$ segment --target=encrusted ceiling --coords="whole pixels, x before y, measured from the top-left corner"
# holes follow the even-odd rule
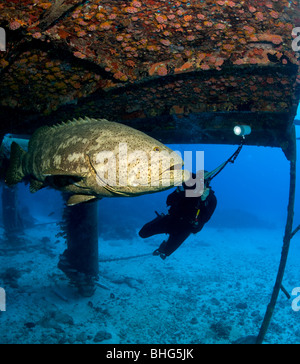
[[[199,143],[238,143],[232,132],[233,126],[240,123],[249,123],[254,131],[247,140],[248,144],[277,146],[287,151],[293,121],[300,96],[300,54],[292,49],[292,30],[300,24],[299,2],[290,0],[166,0],[123,1],[111,0],[77,1],[73,0],[14,0],[6,1],[0,0],[0,26],[5,29],[7,38],[7,52],[0,52],[0,82],[1,132],[22,133],[31,134],[38,126],[55,123],[79,116],[101,117],[126,123],[149,133],[167,142]]]

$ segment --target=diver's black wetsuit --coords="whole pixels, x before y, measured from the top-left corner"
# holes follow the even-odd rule
[[[171,255],[189,236],[191,233],[195,234],[202,230],[203,226],[209,221],[217,205],[217,200],[213,191],[211,190],[205,201],[201,201],[201,197],[186,197],[184,190],[177,189],[167,197],[167,206],[170,206],[169,213],[166,215],[159,216],[154,220],[146,224],[138,234],[143,238],[147,238],[154,235],[165,233],[170,235],[168,240],[163,242],[157,250],[152,254],[156,255],[160,255],[163,259],[167,256]],[[200,210],[199,214],[197,219],[197,211]]]

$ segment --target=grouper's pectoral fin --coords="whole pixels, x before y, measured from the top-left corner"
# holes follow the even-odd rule
[[[92,160],[91,156],[87,154],[85,156],[88,166],[89,164],[91,174],[92,174],[99,185],[100,186],[101,186],[106,190],[108,194],[111,194],[111,196],[116,196],[127,197],[128,195],[122,192],[118,191],[111,186],[106,182],[102,180],[102,178],[98,175],[97,171],[94,166]]]
[[[45,187],[44,183],[34,179],[31,179],[30,182],[30,191],[31,193],[35,193],[40,190],[44,188]]]
[[[91,195],[74,195],[70,197],[67,202],[67,206],[74,206],[79,204],[88,202],[93,200],[97,198],[96,197]]]
[[[80,176],[74,173],[75,174],[73,174],[69,172],[67,173],[63,171],[57,170],[53,170],[49,171],[46,171],[44,174],[45,179],[47,184],[51,185],[52,187],[60,189],[61,188],[67,187],[69,185],[75,184],[75,185],[80,182],[86,177],[84,176]]]

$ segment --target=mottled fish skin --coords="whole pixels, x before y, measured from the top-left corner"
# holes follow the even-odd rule
[[[28,153],[23,157],[22,166],[24,177],[29,176],[34,180],[32,185],[41,184],[41,188],[48,186],[76,195],[98,198],[124,196],[134,196],[161,191],[172,187],[176,184],[181,182],[184,174],[184,181],[190,176],[180,172],[180,181],[177,174],[175,179],[173,171],[168,171],[171,182],[170,186],[151,186],[151,167],[147,167],[148,185],[132,185],[132,181],[119,186],[104,182],[99,178],[105,167],[99,160],[99,153],[108,151],[114,153],[116,160],[117,181],[127,181],[127,169],[134,167],[134,163],[119,169],[119,155],[120,145],[126,145],[128,155],[135,151],[142,151],[151,160],[151,152],[163,152],[174,155],[173,151],[158,141],[139,131],[119,123],[111,122],[104,119],[86,119],[74,120],[65,124],[52,127],[43,127],[37,130],[29,142]],[[173,161],[173,165],[184,165],[181,157],[177,154]],[[165,177],[162,173],[158,178],[162,181]],[[81,197],[80,201],[85,197]]]

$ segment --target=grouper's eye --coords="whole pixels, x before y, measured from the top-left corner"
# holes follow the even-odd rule
[[[153,148],[153,151],[156,152],[160,152],[161,150],[161,148],[157,146]]]

